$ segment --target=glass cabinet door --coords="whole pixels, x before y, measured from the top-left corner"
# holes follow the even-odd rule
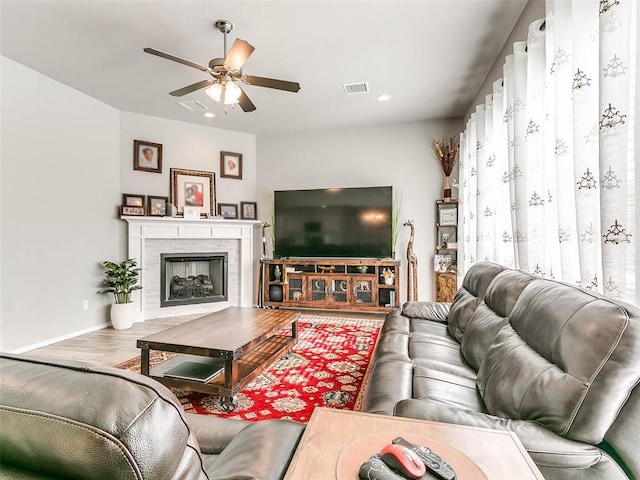
[[[322,302],[327,300],[328,292],[328,288],[327,279],[320,277],[310,277],[309,280],[310,285],[309,286],[309,300]]]
[[[372,277],[367,277],[363,278],[359,278],[353,279],[353,302],[357,304],[368,305],[376,305],[376,297],[374,289],[375,285],[375,279]]]
[[[331,301],[334,303],[349,303],[349,282],[348,278],[335,278],[331,280]]]
[[[303,277],[296,277],[289,275],[288,282],[288,301],[305,301],[305,282]]]

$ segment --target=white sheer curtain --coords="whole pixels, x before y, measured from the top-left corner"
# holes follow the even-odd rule
[[[461,272],[477,261],[493,261],[546,277],[569,282],[635,303],[640,303],[636,245],[639,239],[636,166],[638,139],[635,134],[638,6],[636,0],[546,0],[546,18],[531,23],[526,41],[516,43],[504,66],[503,79],[494,83],[493,92],[469,119],[460,141],[460,192],[462,219]]]

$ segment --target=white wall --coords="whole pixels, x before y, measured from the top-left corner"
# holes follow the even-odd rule
[[[485,97],[493,92],[493,83],[497,80],[503,77],[503,67],[507,56],[513,53],[513,43],[527,40],[529,26],[533,21],[545,17],[545,0],[529,0],[522,13],[512,30],[502,49],[491,68],[479,90],[474,101],[470,104],[465,117],[465,122],[476,109],[476,105],[485,103]]]
[[[435,244],[435,200],[442,197],[443,176],[439,165],[432,152],[432,139],[457,134],[462,128],[461,120],[421,122],[381,126],[285,134],[259,135],[257,139],[258,161],[258,184],[259,216],[261,220],[268,221],[274,190],[343,187],[378,186],[391,185],[403,193],[402,221],[415,219],[416,235],[414,249],[419,261],[419,299],[429,300],[434,298],[433,259]],[[402,227],[396,256],[403,259],[401,283],[401,297],[406,299],[406,249],[409,231],[407,227]]]
[[[1,59],[1,162],[2,166],[1,190],[1,272],[0,351],[12,350],[100,325],[107,321],[107,298],[97,294],[101,278],[99,260],[119,258],[119,220],[115,217],[114,205],[119,202],[119,111],[2,56]],[[82,310],[82,301],[89,300],[89,310]]]
[[[217,202],[238,204],[242,201],[255,201],[256,191],[256,139],[255,135],[186,123],[162,118],[121,111],[120,152],[120,186],[122,193],[170,196],[170,168],[201,170],[216,173],[216,192]],[[159,174],[133,170],[133,140],[145,140],[163,145],[163,173]],[[243,180],[220,178],[220,151],[229,151],[243,154]]]

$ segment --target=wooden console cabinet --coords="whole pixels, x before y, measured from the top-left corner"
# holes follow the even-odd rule
[[[400,261],[389,259],[297,259],[270,259],[264,260],[263,278],[265,307],[332,309],[387,312],[399,307],[399,277]],[[386,284],[381,275],[386,268],[394,273],[393,285]]]

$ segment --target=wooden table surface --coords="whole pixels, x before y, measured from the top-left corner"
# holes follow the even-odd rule
[[[137,341],[147,343],[153,350],[153,345],[181,345],[201,349],[228,351],[234,352],[268,336],[278,329],[296,321],[298,315],[295,311],[251,308],[231,307],[151,335]]]
[[[349,450],[366,436],[377,438],[382,433],[388,433],[388,443],[397,436],[429,437],[437,441],[430,447],[438,454],[438,444],[446,444],[473,461],[484,473],[489,480],[545,480],[515,434],[503,431],[403,418],[324,408],[316,408],[309,422],[287,472],[284,480],[358,480],[357,470],[350,479],[343,475],[338,475],[338,464],[344,452]],[[450,448],[445,459],[454,466]],[[459,473],[458,478],[463,480]]]

